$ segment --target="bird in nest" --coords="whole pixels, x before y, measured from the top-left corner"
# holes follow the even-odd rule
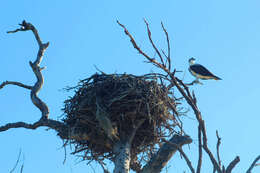
[[[190,64],[189,69],[190,73],[195,77],[196,77],[196,81],[195,79],[192,83],[197,83],[202,84],[199,80],[199,79],[206,80],[210,79],[219,80],[223,80],[212,73],[206,68],[203,66],[199,64],[196,64],[195,61],[195,57],[194,59],[193,57],[189,59],[189,66]]]

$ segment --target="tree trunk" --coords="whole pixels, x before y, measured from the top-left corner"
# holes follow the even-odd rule
[[[131,147],[129,143],[129,142],[118,141],[114,146],[113,150],[116,155],[116,157],[114,163],[115,167],[113,173],[129,173],[130,167],[130,153]]]

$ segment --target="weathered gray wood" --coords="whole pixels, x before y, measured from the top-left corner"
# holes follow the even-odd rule
[[[12,128],[18,128],[35,129],[39,127],[44,126],[48,127],[57,131],[59,136],[62,138],[68,138],[69,136],[69,131],[66,125],[62,122],[61,122],[54,120],[48,119],[49,113],[49,109],[47,105],[38,97],[38,94],[42,87],[44,82],[44,80],[43,76],[41,72],[44,68],[40,67],[40,64],[43,58],[44,53],[47,48],[48,48],[49,44],[49,42],[45,43],[42,42],[39,35],[37,30],[32,24],[25,21],[23,21],[22,24],[18,24],[22,27],[13,31],[9,31],[8,33],[15,33],[21,31],[32,31],[35,38],[37,42],[39,47],[38,52],[36,58],[34,62],[29,62],[30,66],[32,69],[37,80],[33,86],[26,85],[22,83],[14,81],[6,81],[1,83],[0,85],[0,89],[1,89],[7,85],[13,85],[21,87],[27,89],[31,90],[31,99],[34,105],[41,111],[42,115],[40,119],[34,123],[32,124],[27,123],[23,122],[9,123],[0,127],[0,131],[4,131],[8,130]]]
[[[130,167],[130,155],[131,147],[129,143],[127,142],[118,141],[114,146],[113,151],[116,155],[116,157],[114,163],[115,167],[113,173],[129,173]]]
[[[171,143],[177,145],[175,146],[174,146],[168,143],[164,143],[162,147],[159,150],[144,167],[140,173],[157,173],[161,172],[161,171],[167,163],[175,153],[178,149],[178,147],[182,147],[183,145],[188,144],[192,142],[192,140],[190,137],[186,136],[175,135],[168,141]]]

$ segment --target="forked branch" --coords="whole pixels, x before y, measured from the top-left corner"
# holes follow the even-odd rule
[[[34,105],[41,111],[42,115],[41,119],[48,119],[49,111],[49,109],[47,105],[38,97],[38,93],[42,87],[44,80],[43,82],[43,77],[41,72],[42,68],[40,66],[45,50],[48,48],[49,44],[49,42],[45,43],[42,42],[38,33],[37,29],[30,23],[28,23],[24,20],[21,24],[19,24],[21,27],[13,31],[9,31],[6,33],[15,33],[21,31],[32,31],[38,44],[39,48],[36,60],[33,62],[30,61],[29,63],[37,79],[36,83],[32,86],[25,85],[21,83],[17,82],[12,82],[8,81],[4,82],[0,85],[0,88],[2,88],[6,85],[10,85],[8,84],[14,85],[31,90],[31,99]]]
[[[64,123],[54,120],[48,119],[49,113],[49,109],[47,105],[38,97],[38,94],[42,87],[44,82],[44,80],[43,76],[41,72],[44,68],[40,68],[40,64],[43,58],[44,53],[48,47],[49,46],[49,42],[45,43],[42,42],[37,30],[32,24],[25,21],[25,20],[20,24],[19,24],[21,27],[13,31],[9,31],[6,33],[14,33],[22,31],[32,31],[34,36],[37,41],[39,47],[38,51],[37,56],[34,62],[29,62],[31,68],[35,75],[37,79],[37,80],[33,86],[30,86],[19,82],[13,81],[6,81],[1,83],[0,85],[0,89],[8,85],[13,85],[27,89],[31,91],[30,96],[31,96],[31,100],[36,107],[41,111],[42,115],[40,119],[36,122],[32,124],[30,124],[23,122],[9,123],[0,127],[0,131],[4,131],[8,130],[12,128],[18,128],[35,129],[41,126],[44,126],[49,127],[57,131],[61,137],[63,137],[67,136],[67,129]]]

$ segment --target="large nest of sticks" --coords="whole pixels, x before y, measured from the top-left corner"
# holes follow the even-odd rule
[[[63,121],[67,124],[70,129],[69,143],[75,146],[74,154],[81,154],[83,159],[101,161],[105,159],[113,160],[115,154],[113,151],[113,146],[118,140],[123,141],[129,139],[134,129],[139,126],[132,141],[131,156],[131,161],[139,164],[145,160],[145,156],[147,160],[160,144],[160,138],[169,136],[173,134],[176,121],[176,115],[172,108],[176,106],[174,98],[168,89],[163,83],[163,80],[155,74],[149,74],[142,76],[137,76],[125,74],[95,74],[90,77],[80,81],[76,87],[67,88],[70,90],[74,90],[76,94],[65,101],[65,105],[63,109],[65,115]],[[137,157],[141,152],[143,157]]]

